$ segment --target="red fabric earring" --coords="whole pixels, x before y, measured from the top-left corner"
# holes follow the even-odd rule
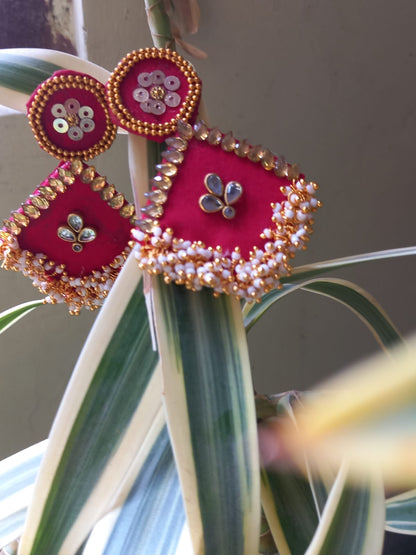
[[[201,83],[191,64],[174,51],[154,48],[148,48],[132,52],[122,59],[112,74],[106,86],[109,106],[112,113],[113,121],[119,126],[135,134],[142,135],[151,140],[161,142],[174,133],[179,119],[186,121],[192,121],[196,114],[200,99],[201,89]]]
[[[231,133],[224,134],[218,129],[209,129],[202,121],[192,125],[179,121],[177,135],[166,140],[169,148],[163,153],[164,161],[155,168],[159,171],[152,181],[153,189],[147,195],[149,202],[142,210],[143,215],[132,235],[139,244],[137,256],[141,268],[153,274],[164,274],[166,283],[172,281],[197,291],[204,286],[213,288],[215,294],[225,293],[248,299],[257,299],[272,289],[280,286],[280,277],[290,274],[291,268],[289,262],[296,250],[306,248],[313,222],[313,213],[320,204],[315,198],[317,184],[306,180],[295,165],[290,166],[260,145],[252,146],[246,141],[237,141]]]
[[[33,132],[41,148],[62,162],[6,220],[0,234],[0,257],[4,259],[3,268],[20,271],[31,278],[34,284],[46,297],[46,303],[66,302],[72,314],[77,314],[83,306],[94,309],[101,305],[131,249],[128,245],[131,227],[135,215],[134,207],[102,176],[97,173],[94,166],[89,166],[82,160],[88,160],[110,147],[116,135],[116,127],[111,121],[103,85],[88,75],[69,71],[58,71],[35,90],[28,103],[28,117]]]

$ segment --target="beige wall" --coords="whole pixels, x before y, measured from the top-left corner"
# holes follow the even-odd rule
[[[209,54],[208,60],[195,62],[204,85],[204,94],[211,124],[285,155],[290,162],[299,162],[306,175],[321,183],[320,199],[325,203],[317,217],[316,230],[307,252],[298,257],[297,264],[380,249],[408,246],[414,243],[415,171],[415,144],[416,40],[414,36],[416,5],[412,0],[352,2],[277,0],[201,0],[201,32],[190,40]],[[0,338],[0,457],[45,437],[80,348],[93,321],[92,313],[70,318],[63,306],[40,308]],[[362,323],[343,307],[309,293],[296,293],[271,310],[249,337],[256,388],[262,393],[309,387],[321,377],[339,369],[347,363],[377,349],[377,345]],[[85,17],[89,58],[111,69],[127,51],[150,44],[141,2],[130,0],[110,1],[86,0]],[[5,218],[54,167],[54,161],[38,148],[23,116],[0,117],[0,148],[1,212]],[[382,304],[403,333],[415,328],[415,260],[411,258],[382,262],[337,273],[369,290]],[[109,176],[120,189],[128,191],[125,137],[119,137],[109,153],[96,160],[97,170]],[[38,296],[26,278],[13,273],[0,272],[0,309]]]

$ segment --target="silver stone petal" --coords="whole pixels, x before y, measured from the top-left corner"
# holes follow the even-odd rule
[[[221,179],[217,174],[213,173],[210,173],[205,176],[204,182],[206,187],[211,194],[218,196],[222,196],[224,189],[223,184]]]
[[[69,225],[74,231],[78,233],[82,228],[83,226],[83,219],[80,215],[73,213],[72,213],[68,215],[67,221]]]
[[[235,181],[231,181],[226,185],[225,190],[224,197],[226,204],[233,204],[238,201],[238,200],[241,196],[243,192],[243,190],[242,185]]]
[[[78,235],[78,241],[84,243],[93,241],[96,238],[97,234],[95,230],[91,228],[85,227]]]
[[[72,242],[76,241],[77,239],[76,235],[75,234],[71,229],[65,226],[62,226],[58,228],[57,233],[58,237],[65,241]]]
[[[208,213],[214,213],[219,211],[223,209],[224,205],[220,199],[215,196],[210,194],[202,195],[199,200],[199,204],[202,210]]]

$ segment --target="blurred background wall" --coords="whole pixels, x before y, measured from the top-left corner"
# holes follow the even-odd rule
[[[336,2],[326,0],[200,0],[201,22],[199,34],[186,38],[208,54],[207,60],[193,60],[203,83],[203,92],[210,124],[286,156],[288,162],[298,162],[304,174],[320,183],[320,197],[324,205],[317,215],[315,230],[308,250],[297,257],[296,265],[359,253],[414,245],[415,173],[416,167],[415,144],[416,40],[414,32],[416,4],[413,0]],[[46,437],[73,367],[96,314],[85,312],[77,317],[69,316],[65,306],[40,307],[0,337],[0,458]],[[300,291],[279,302],[248,335],[256,390],[270,393],[307,388],[351,362],[377,350],[378,345],[362,323],[344,307],[325,298]],[[111,70],[127,51],[152,45],[141,0],[88,0],[83,7],[86,47],[89,59]],[[11,114],[0,116],[0,209],[3,219],[26,198],[57,163],[37,146],[24,115]],[[64,41],[52,33],[48,45],[69,50],[80,48],[71,35],[72,3],[67,0],[41,2],[2,0],[0,7],[0,47],[45,46],[45,34],[58,26]],[[354,281],[374,295],[404,335],[416,328],[414,279],[416,267],[413,257],[359,266],[331,274]],[[126,136],[119,136],[110,151],[95,160],[96,169],[129,196]],[[0,310],[40,296],[28,280],[18,273],[0,271]],[[29,31],[35,20],[44,19],[35,33]],[[9,32],[13,24],[20,32]],[[32,16],[32,24],[22,15]]]

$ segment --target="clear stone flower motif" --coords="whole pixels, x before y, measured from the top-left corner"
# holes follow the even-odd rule
[[[235,217],[236,211],[232,205],[236,203],[242,195],[243,191],[241,184],[235,181],[229,181],[225,187],[224,186],[221,179],[216,173],[210,173],[205,176],[204,183],[209,193],[201,196],[199,200],[199,205],[204,212],[211,213],[222,211],[222,215],[227,219],[231,219]]]
[[[52,114],[55,118],[53,122],[53,128],[59,133],[67,133],[70,139],[74,141],[80,141],[86,133],[92,132],[95,127],[94,118],[94,112],[92,108],[88,106],[81,106],[78,100],[69,97],[64,104],[57,103],[52,106],[51,111]]]
[[[139,103],[142,110],[146,113],[150,113],[157,116],[161,115],[166,112],[166,107],[173,108],[179,106],[181,99],[180,95],[175,92],[180,86],[180,81],[178,77],[173,75],[166,76],[164,72],[160,70],[155,70],[150,73],[146,72],[142,72],[138,75],[137,79],[139,87],[135,88],[132,94],[134,99]]]
[[[93,241],[97,235],[96,231],[92,228],[88,227],[84,227],[83,217],[75,213],[68,214],[67,220],[68,226],[60,226],[57,231],[58,237],[64,241],[72,243],[72,250],[77,253],[81,252],[83,249],[83,243],[87,243]]]

